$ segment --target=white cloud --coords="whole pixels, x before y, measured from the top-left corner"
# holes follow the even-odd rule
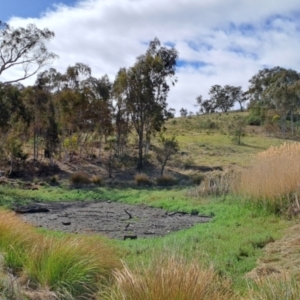
[[[137,56],[144,53],[150,40],[157,36],[163,43],[170,42],[175,43],[180,55],[180,60],[207,63],[204,67],[192,68],[193,64],[177,69],[178,84],[171,90],[168,101],[178,112],[182,106],[194,111],[195,98],[202,93],[205,98],[212,84],[222,84],[240,85],[246,88],[248,80],[263,66],[280,66],[300,70],[300,57],[297,52],[300,46],[299,22],[295,15],[300,9],[299,0],[242,0],[141,0],[81,0],[74,8],[58,4],[54,10],[48,10],[38,19],[29,19],[13,18],[8,22],[14,26],[25,26],[29,23],[34,23],[41,28],[47,27],[55,32],[55,38],[47,47],[61,57],[51,66],[62,72],[70,65],[80,62],[85,63],[92,67],[94,76],[99,77],[107,73],[112,81],[119,68],[132,66]],[[7,72],[6,76],[12,76]]]

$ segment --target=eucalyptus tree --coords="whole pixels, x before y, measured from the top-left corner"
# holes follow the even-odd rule
[[[210,99],[204,100],[203,99],[202,95],[199,95],[196,99],[196,107],[199,107],[199,112],[202,113],[213,113],[215,110],[215,105]]]
[[[98,140],[98,158],[100,157],[102,142],[104,136],[106,142],[108,137],[110,137],[113,131],[112,119],[113,119],[112,84],[106,74],[99,79],[92,77],[89,78],[83,82],[83,89],[84,93],[88,99],[88,107],[89,115],[87,116],[88,122],[92,127],[92,132]]]
[[[145,54],[138,57],[136,63],[130,68],[120,70],[116,79],[118,81],[120,76],[123,77],[123,90],[124,100],[126,104],[126,108],[130,116],[131,121],[138,137],[138,147],[139,151],[137,169],[141,170],[143,166],[144,149],[143,148],[145,141],[149,142],[151,135],[161,129],[168,115],[167,104],[167,98],[170,87],[169,82],[175,75],[176,63],[178,56],[178,52],[173,48],[169,49],[161,45],[159,40],[156,37],[150,44]],[[175,85],[176,79],[170,82]]]
[[[22,92],[22,98],[27,111],[30,117],[29,122],[30,128],[31,133],[33,137],[33,153],[35,162],[44,156],[45,153],[50,153],[46,156],[52,160],[52,156],[55,150],[57,144],[58,134],[56,128],[56,124],[54,110],[53,105],[52,94],[38,86],[27,86]],[[41,155],[41,149],[44,148],[44,153]]]
[[[114,100],[113,111],[113,115],[115,124],[116,138],[116,151],[117,155],[121,155],[125,153],[126,145],[128,141],[128,136],[132,129],[132,125],[130,121],[130,115],[128,109],[127,111],[126,102],[127,92],[126,88],[127,84],[127,76],[126,69],[121,68],[118,73],[115,81],[113,85],[113,94]]]
[[[14,79],[5,81],[5,83],[14,83],[28,78],[34,75],[44,66],[52,62],[57,56],[47,50],[45,43],[52,39],[54,36],[53,32],[47,29],[38,29],[34,24],[30,24],[26,27],[14,28],[0,21],[0,77],[6,70],[18,70],[23,73],[19,75]]]
[[[169,138],[165,136],[161,133],[159,139],[160,145],[161,145],[157,150],[157,158],[161,166],[161,176],[163,176],[164,170],[167,163],[171,158],[172,155],[176,154],[179,150],[179,144],[175,136],[173,136]]]
[[[282,67],[273,67],[275,68],[261,70],[249,80],[250,85],[247,93],[250,99],[250,105],[259,105],[267,110],[274,109],[280,118],[281,127],[283,135],[285,134],[286,126],[286,121],[289,115],[291,119],[291,129],[293,132],[293,115],[299,107],[300,101],[300,95],[299,90],[297,87],[300,81],[300,74],[294,70],[281,68]]]
[[[27,111],[23,102],[22,95],[22,91],[24,88],[22,85],[0,84],[0,151],[1,157],[5,159],[9,158],[11,162],[11,171],[12,169],[12,163],[14,158],[22,158],[23,154],[22,143],[21,138],[24,137],[29,121],[29,115]]]

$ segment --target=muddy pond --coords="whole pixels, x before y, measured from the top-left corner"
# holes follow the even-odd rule
[[[47,229],[75,233],[96,233],[117,239],[136,239],[152,237],[163,236],[176,231],[189,228],[196,224],[208,222],[210,217],[176,211],[172,212],[168,212],[162,209],[149,207],[144,205],[130,205],[117,202],[103,201],[89,201],[85,202],[66,202],[36,203],[26,207],[19,208],[15,211],[19,212],[26,222],[38,227],[42,227]]]

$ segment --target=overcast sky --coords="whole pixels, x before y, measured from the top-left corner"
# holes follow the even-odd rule
[[[245,90],[248,86],[248,80],[259,70],[265,67],[280,66],[300,71],[300,0],[80,0],[76,1],[72,0],[1,0],[0,20],[7,22],[14,27],[25,26],[29,23],[33,23],[40,28],[46,27],[55,32],[55,37],[47,46],[50,51],[55,53],[61,57],[50,66],[63,73],[68,66],[80,62],[87,64],[92,68],[93,76],[100,77],[106,74],[113,80],[119,68],[132,66],[137,56],[144,54],[150,41],[156,36],[164,45],[174,45],[179,52],[179,61],[177,69],[178,84],[172,88],[168,98],[169,106],[175,108],[178,114],[181,107],[194,111],[195,98],[200,94],[207,98],[210,87],[215,84],[242,86]],[[5,72],[0,81],[15,75]]]

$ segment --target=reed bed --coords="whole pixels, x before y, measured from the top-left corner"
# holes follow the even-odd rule
[[[240,181],[236,185],[236,189],[238,193],[248,196],[251,200],[264,205],[277,212],[281,212],[292,207],[292,206],[296,209],[300,209],[298,198],[300,194],[300,143],[286,143],[278,147],[272,147],[265,151],[257,155],[252,166],[241,174]]]

